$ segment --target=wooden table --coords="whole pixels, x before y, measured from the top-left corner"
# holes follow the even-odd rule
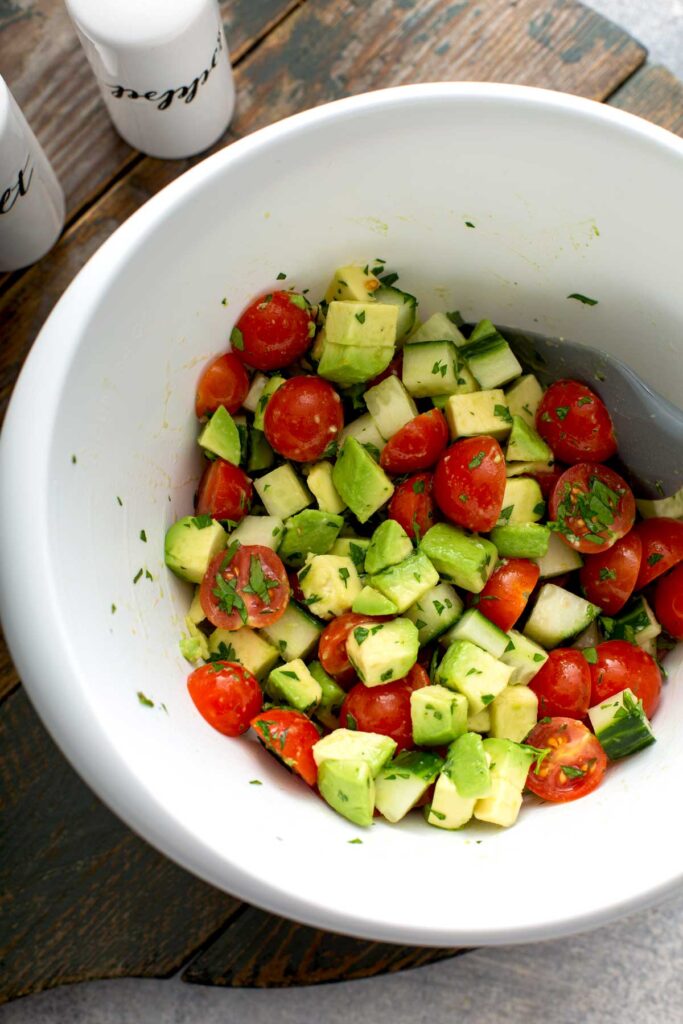
[[[166,977],[179,971],[188,982],[236,986],[285,986],[364,977],[432,962],[457,950],[418,949],[355,940],[296,925],[248,906],[212,888],[175,866],[131,832],[100,803],[64,760],[32,710],[4,645],[0,640],[0,805],[3,817],[0,856],[0,1001],[78,980],[124,976]],[[645,64],[646,50],[621,29],[573,0],[227,0],[221,4],[235,68],[238,102],[234,124],[215,149],[284,116],[345,95],[413,81],[482,80],[523,83],[575,93],[627,109],[683,135],[683,86],[665,69]],[[133,151],[113,131],[61,0],[3,0],[0,4],[0,69],[52,160],[67,195],[67,225],[58,246],[33,268],[0,278],[0,416],[4,411],[21,365],[44,320],[72,278],[103,241],[148,198],[197,161],[160,162]]]

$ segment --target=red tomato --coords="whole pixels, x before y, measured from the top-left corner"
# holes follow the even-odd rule
[[[562,527],[560,535],[568,546],[585,554],[597,554],[611,547],[632,528],[635,517],[635,502],[632,491],[622,477],[607,467],[590,463],[579,463],[566,470],[558,480],[552,493],[550,504],[550,517]]]
[[[472,600],[483,615],[505,632],[513,627],[523,612],[540,575],[540,570],[537,564],[526,559],[504,559],[496,568],[479,595]]]
[[[683,560],[683,522],[666,517],[646,519],[636,525],[635,531],[642,543],[642,556],[640,569],[636,583],[636,590],[642,588]]]
[[[434,465],[447,443],[449,435],[446,421],[439,409],[433,409],[416,417],[399,430],[387,443],[381,453],[380,460],[381,467],[390,473],[402,474],[427,469]]]
[[[235,737],[247,731],[252,718],[259,713],[263,705],[263,695],[258,682],[253,675],[238,663],[222,661],[206,664],[194,670],[188,677],[187,684],[190,695],[198,711],[211,726],[224,735]]]
[[[207,366],[200,379],[196,395],[195,406],[196,416],[200,418],[212,413],[222,404],[230,414],[236,413],[243,403],[249,390],[249,377],[240,359],[231,351],[216,358]]]
[[[305,601],[305,595],[304,595],[299,582],[298,574],[296,570],[288,570],[287,575],[291,590],[291,595],[294,600],[301,603]]]
[[[591,690],[591,675],[588,663],[580,651],[567,648],[557,648],[549,653],[548,659],[528,684],[539,700],[538,714],[540,718],[547,716],[562,716],[574,719],[584,719],[590,706]]]
[[[282,762],[311,786],[315,786],[317,779],[317,768],[313,755],[313,748],[320,738],[320,734],[312,721],[299,711],[281,708],[273,708],[258,715],[252,719],[251,725],[261,743]]]
[[[397,486],[388,505],[388,517],[398,522],[410,537],[417,542],[435,522],[436,506],[432,495],[433,487],[433,475],[429,473],[421,473],[413,476]]]
[[[666,631],[673,637],[679,640],[683,640],[683,565],[680,565],[671,572],[659,580],[655,593],[655,611],[658,620]]]
[[[240,468],[222,459],[217,458],[207,466],[201,479],[197,493],[196,510],[198,515],[207,514],[216,519],[238,522],[247,514],[253,495],[253,487],[250,479]]]
[[[389,617],[385,616],[370,617],[366,615],[349,612],[341,615],[331,621],[324,629],[319,640],[318,657],[323,669],[343,687],[348,688],[357,682],[357,676],[349,661],[346,650],[346,642],[351,632],[356,626],[370,624],[382,621],[389,621]]]
[[[551,448],[558,459],[570,464],[588,461],[601,463],[616,454],[617,446],[611,419],[607,408],[598,395],[585,385],[575,380],[562,380],[552,383],[541,399],[536,415],[536,426],[538,431]]]
[[[272,395],[266,407],[264,418],[264,432],[271,447],[285,458],[300,462],[313,461],[322,457],[328,445],[336,440],[344,424],[343,410],[340,397],[330,383],[317,376],[297,376],[287,381]]]
[[[544,472],[530,474],[538,483],[544,499],[548,500],[557,481],[565,470],[565,466],[561,464],[554,464],[552,468]]]
[[[543,752],[529,770],[526,787],[544,800],[555,802],[567,802],[585,796],[597,788],[603,778],[607,764],[605,752],[597,739],[583,723],[568,717],[554,717],[548,722],[539,722],[528,736],[525,742]]]
[[[597,660],[590,664],[592,685],[591,694],[591,706],[598,704],[628,687],[638,699],[642,700],[645,713],[651,719],[659,704],[662,682],[660,669],[654,659],[642,649],[624,640],[611,640],[599,644],[596,649]]]
[[[252,302],[241,315],[231,334],[232,347],[247,364],[257,369],[267,371],[283,368],[302,356],[311,344],[315,325],[311,310],[303,296],[290,292],[276,291],[270,294],[263,295]]]
[[[632,530],[607,550],[595,555],[587,555],[579,574],[581,585],[588,600],[596,604],[608,615],[615,615],[622,609],[634,590],[641,562],[642,545],[636,531]]]
[[[505,460],[500,446],[494,438],[487,436],[478,436],[457,441],[443,454],[437,465],[434,476],[434,493],[437,504],[445,515],[456,524],[474,531],[489,531],[495,526],[501,512],[506,481]]]
[[[280,559],[270,548],[256,545],[243,545],[236,550],[229,548],[214,557],[200,585],[200,601],[207,618],[218,628],[235,631],[245,625],[258,628],[274,623],[282,616],[289,602],[290,590],[285,569]]]
[[[415,690],[430,684],[428,673],[417,663],[405,677],[383,685],[368,687],[361,683],[356,684],[348,693],[343,703],[340,715],[340,725],[345,728],[354,728],[363,732],[373,732],[393,738],[397,744],[397,752],[413,747],[410,695]]]
[[[398,352],[392,359],[388,366],[365,386],[367,389],[379,383],[392,375],[402,378],[403,356],[402,352]]]

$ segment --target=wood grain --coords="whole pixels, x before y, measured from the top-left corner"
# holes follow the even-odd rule
[[[683,137],[683,83],[664,67],[656,65],[648,65],[640,70],[625,83],[609,100],[610,104],[646,119]]]
[[[94,978],[136,975],[162,977],[176,972],[242,905],[181,870],[137,837],[100,803],[72,770],[40,724],[23,691],[19,691],[3,702],[0,728],[0,806],[4,835],[0,848],[0,1002],[55,985]]]

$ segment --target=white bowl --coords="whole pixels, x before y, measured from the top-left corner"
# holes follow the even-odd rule
[[[75,768],[121,817],[167,855],[213,884],[273,911],[318,926],[379,940],[440,945],[514,942],[578,931],[651,903],[678,885],[682,871],[679,813],[683,768],[683,659],[679,648],[656,722],[657,744],[613,769],[597,793],[570,805],[527,806],[513,829],[469,828],[454,834],[427,828],[418,816],[398,827],[378,823],[350,845],[360,830],[339,817],[249,741],[225,739],[206,725],[188,699],[178,637],[190,593],[163,566],[162,542],[168,522],[189,511],[199,467],[192,396],[201,364],[224,347],[237,313],[253,295],[273,286],[278,272],[316,296],[339,263],[385,257],[428,312],[444,308],[585,341],[621,356],[669,400],[681,400],[683,305],[683,143],[672,135],[618,111],[565,95],[510,86],[437,84],[388,90],[321,107],[267,128],[207,159],[152,199],[98,251],[67,291],[41,332],[17,385],[3,433],[0,475],[2,610],[13,657],[37,710]],[[599,299],[593,308],[565,298],[574,291]],[[155,708],[140,706],[137,690],[152,698]],[[154,576],[133,582],[141,567]]]

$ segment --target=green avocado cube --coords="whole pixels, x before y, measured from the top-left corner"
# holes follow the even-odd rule
[[[266,688],[269,695],[276,701],[280,701],[302,712],[309,712],[318,706],[322,698],[322,689],[320,684],[313,676],[305,664],[301,659],[296,659],[270,671],[268,678]]]
[[[403,618],[397,618],[387,622],[355,626],[347,640],[346,648],[349,659],[360,680],[368,687],[380,685],[404,677],[416,662],[419,649],[418,631],[410,620]]]
[[[375,785],[367,760],[334,760],[330,759],[323,762],[319,767],[317,782],[320,794],[331,807],[354,824],[365,827],[372,825],[375,800]]]
[[[364,586],[357,598],[353,601],[352,611],[356,613],[374,616],[395,615],[398,610],[396,604],[375,589],[369,586]]]
[[[368,578],[368,583],[395,603],[399,612],[405,611],[436,585],[439,581],[439,574],[427,556],[419,548],[397,565],[393,565]]]
[[[320,702],[313,712],[314,717],[326,727],[332,730],[339,728],[339,715],[346,693],[332,677],[327,674],[318,661],[312,661],[308,667],[310,672],[314,679],[320,684],[321,690]]]
[[[455,784],[460,796],[468,798],[480,798],[488,795],[491,790],[491,779],[488,760],[481,737],[475,732],[468,732],[463,734],[450,745],[444,770]]]
[[[457,586],[474,593],[480,593],[496,566],[497,552],[495,547],[489,540],[470,534],[459,528],[446,523],[439,523],[429,529],[420,542],[420,548],[430,560],[441,577]]]
[[[338,515],[343,512],[346,506],[336,490],[332,481],[332,464],[327,461],[321,461],[312,466],[306,478],[307,486],[315,498],[321,511],[328,512]]]
[[[387,475],[355,438],[350,435],[345,441],[333,470],[333,482],[341,497],[361,523],[365,522],[392,497],[394,487]]]
[[[165,535],[164,554],[166,565],[179,577],[192,583],[201,583],[211,561],[227,544],[228,536],[220,523],[206,516],[185,516],[170,526]]]
[[[501,657],[501,661],[513,669],[508,686],[527,685],[548,659],[548,653],[536,643],[515,630],[509,630],[508,635],[508,644]]]
[[[215,629],[208,637],[208,650],[210,655],[214,656],[218,655],[222,660],[239,662],[260,681],[264,679],[277,663],[279,659],[278,649],[246,625],[237,630]]]
[[[413,621],[419,632],[419,640],[421,646],[442,635],[455,624],[463,612],[463,601],[450,583],[439,583],[406,610],[405,616]]]
[[[328,305],[325,323],[326,343],[357,348],[394,348],[396,337],[398,312],[395,306],[375,302],[333,301]]]
[[[334,543],[344,523],[342,516],[314,509],[306,509],[286,520],[278,553],[280,558],[289,565],[299,567],[303,565],[309,553],[324,554],[328,552]]]
[[[512,673],[512,668],[504,664],[468,640],[456,640],[447,650],[436,672],[436,682],[464,694],[468,698],[469,712],[473,716],[492,703],[496,696],[504,690]]]
[[[490,760],[491,790],[489,795],[477,800],[474,811],[475,818],[504,827],[510,827],[517,819],[522,803],[522,795],[529,769],[534,759],[534,752],[523,746],[507,739],[491,738],[483,740],[484,749]]]
[[[380,734],[340,728],[335,730],[318,741],[313,747],[314,760],[319,768],[326,761],[331,759],[339,761],[348,760],[354,761],[361,760],[368,764],[372,778],[376,777],[383,765],[394,755],[397,743],[389,737]]]
[[[534,429],[536,413],[544,392],[536,377],[532,374],[527,374],[517,379],[507,389],[505,393],[505,400],[512,416],[518,416],[524,420],[528,426]]]
[[[490,706],[491,726],[490,733],[492,737],[507,739],[521,743],[537,723],[538,717],[538,699],[535,693],[528,687],[524,685],[508,685],[495,699]]]
[[[390,363],[394,353],[394,346],[385,346],[369,347],[335,344],[327,340],[325,333],[321,332],[322,338],[318,374],[322,377],[338,384],[342,387],[350,387],[355,384],[360,384],[372,379],[384,370]]]
[[[368,549],[365,556],[365,566],[366,572],[373,574],[377,573],[389,566],[395,565],[408,557],[413,552],[413,545],[405,530],[398,522],[392,519],[387,519],[378,526],[372,535]]]
[[[394,823],[400,821],[416,805],[437,776],[443,763],[443,759],[432,752],[416,751],[402,751],[382,768],[375,781],[375,806],[387,821]]]
[[[362,586],[356,566],[350,558],[330,554],[309,556],[308,560],[298,574],[298,579],[307,606],[312,613],[322,619],[329,620],[350,610],[353,603],[361,592]]]
[[[191,663],[196,663],[200,658],[205,660],[208,659],[209,651],[207,640],[205,634],[198,629],[188,614],[185,619],[185,623],[188,630],[187,635],[183,633],[179,642],[180,651],[185,659]]]
[[[538,461],[551,462],[553,458],[553,453],[551,449],[532,426],[522,417],[518,415],[513,415],[506,453],[506,462],[531,462]]]
[[[199,436],[198,443],[204,450],[221,458],[237,466],[240,462],[241,456],[241,443],[238,428],[230,413],[223,406],[219,406],[204,427]]]
[[[429,685],[412,692],[410,699],[413,742],[419,746],[440,746],[449,744],[467,730],[468,705],[467,698],[440,685]]]
[[[343,557],[350,558],[353,562],[358,572],[362,574],[365,570],[365,555],[370,542],[368,538],[361,538],[353,536],[340,536],[333,545],[329,553]]]
[[[495,388],[471,393],[461,393],[452,395],[448,398],[444,409],[452,439],[482,435],[489,435],[501,441],[510,431],[511,420],[502,389]]]
[[[325,302],[329,304],[336,300],[354,302],[374,302],[374,294],[380,286],[380,282],[377,277],[358,266],[349,265],[341,267],[336,270],[324,295]]]
[[[271,467],[275,460],[274,452],[262,431],[250,428],[248,433],[249,443],[247,465],[247,469],[249,473],[257,472]]]
[[[545,502],[539,485],[536,480],[529,477],[515,477],[506,479],[502,508],[497,525],[501,526],[532,523],[542,519],[545,512]]]
[[[471,819],[475,805],[475,798],[461,796],[454,782],[446,772],[442,771],[437,779],[431,804],[425,807],[425,817],[428,824],[446,830],[455,830],[460,828]]]
[[[496,547],[499,556],[507,558],[541,558],[547,554],[550,537],[550,530],[548,526],[537,523],[521,523],[512,525],[497,526],[490,532],[490,538]]]

